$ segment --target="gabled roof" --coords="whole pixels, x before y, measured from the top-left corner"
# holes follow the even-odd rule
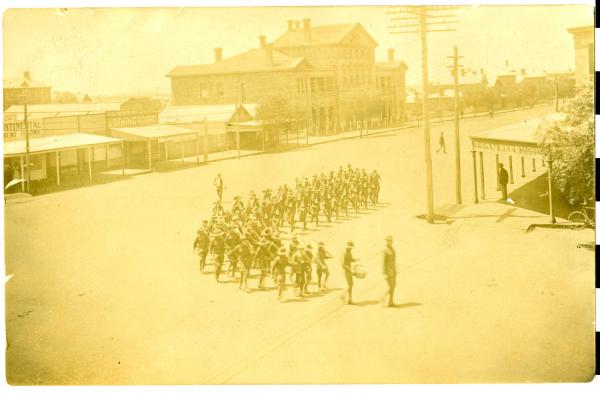
[[[267,63],[267,50],[263,48],[254,48],[235,56],[224,59],[219,62],[209,64],[193,65],[177,66],[165,76],[170,77],[202,75],[236,73],[291,70],[296,68],[305,63],[303,58],[299,57],[291,57],[273,49],[273,64]]]
[[[382,62],[376,62],[375,65],[376,68],[388,70],[393,69],[403,68],[404,70],[408,69],[408,67],[405,62],[401,61],[386,61]]]
[[[51,86],[43,82],[29,79],[19,78],[7,78],[3,80],[3,88],[24,88],[28,87],[33,88],[50,88]]]
[[[314,45],[341,44],[350,36],[352,32],[358,32],[374,47],[379,46],[373,38],[362,26],[360,23],[354,23],[352,24],[341,24],[314,26],[310,26],[310,41],[305,41],[304,29],[301,27],[291,30],[285,32],[273,42],[274,48]]]

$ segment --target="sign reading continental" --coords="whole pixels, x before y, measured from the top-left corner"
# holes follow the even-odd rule
[[[3,136],[5,140],[25,138],[25,133],[26,129],[24,121],[17,121],[10,118],[7,118],[3,125]],[[28,120],[29,132],[30,137],[33,136],[38,136],[42,134],[42,120]]]

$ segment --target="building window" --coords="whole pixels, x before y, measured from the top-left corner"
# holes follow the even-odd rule
[[[217,97],[220,99],[223,99],[224,97],[224,92],[223,83],[217,83],[216,86],[217,93]]]

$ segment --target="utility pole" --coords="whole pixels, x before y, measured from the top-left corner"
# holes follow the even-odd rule
[[[30,183],[31,179],[30,172],[30,152],[29,129],[28,116],[27,95],[23,93],[22,97],[24,104],[24,120],[26,149],[25,150],[25,169],[26,190],[28,194],[30,191]]]
[[[438,14],[441,11],[450,11],[459,7],[454,6],[402,6],[389,8],[388,15],[401,15],[391,17],[389,20],[400,23],[389,27],[392,29],[400,29],[390,32],[393,34],[419,34],[421,42],[423,94],[423,119],[424,141],[424,153],[426,172],[427,215],[427,223],[434,223],[433,187],[432,164],[430,138],[429,105],[428,107],[429,95],[428,64],[427,33],[432,32],[439,32],[456,31],[448,27],[429,27],[436,25],[448,25],[452,23],[456,23],[456,20],[446,18],[454,18],[454,15],[447,13]]]
[[[461,185],[461,169],[460,146],[460,133],[459,129],[460,109],[459,75],[459,58],[463,57],[458,55],[458,49],[456,45],[454,47],[454,53],[452,57],[448,57],[453,59],[453,66],[451,66],[454,79],[454,89],[455,103],[454,107],[455,111],[454,118],[455,142],[455,159],[456,201],[457,204],[462,204]]]
[[[559,110],[559,75],[557,74],[554,75],[555,85],[555,112],[558,112]]]

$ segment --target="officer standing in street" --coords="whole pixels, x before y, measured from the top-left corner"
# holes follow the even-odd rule
[[[220,173],[219,173],[215,179],[214,178],[213,184],[215,187],[219,202],[223,201],[222,200],[222,196],[224,187],[224,183]]]
[[[343,257],[343,261],[342,265],[347,283],[348,287],[348,300],[347,304],[351,305],[354,304],[352,300],[353,279],[353,275],[352,264],[357,261],[352,255],[352,251],[354,244],[351,240],[347,244],[345,252]]]
[[[396,285],[396,254],[392,244],[393,240],[391,235],[388,235],[385,239],[386,243],[386,247],[383,251],[383,273],[387,282],[388,286],[388,300],[387,307],[394,307],[394,292]]]

